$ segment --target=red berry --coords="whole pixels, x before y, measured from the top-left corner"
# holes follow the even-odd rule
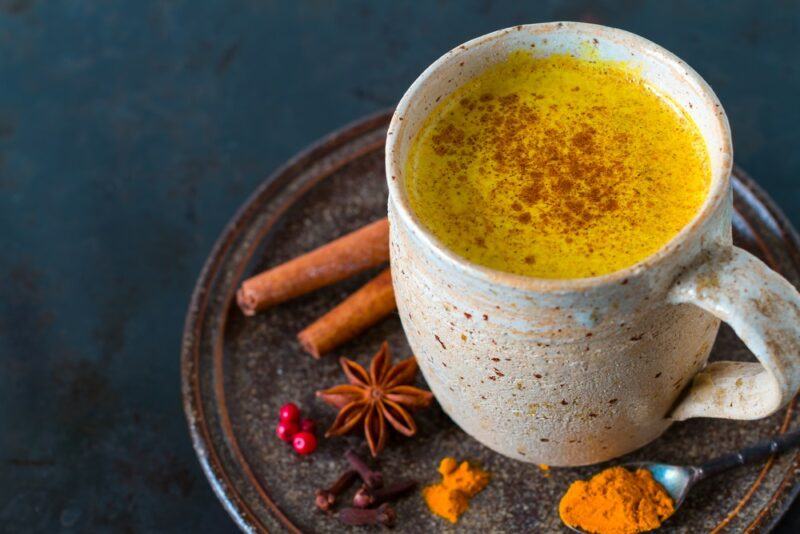
[[[317,442],[316,437],[311,433],[306,431],[302,431],[295,434],[292,442],[295,451],[301,455],[306,455],[314,452],[317,446]]]
[[[281,422],[297,422],[300,415],[300,411],[296,404],[292,403],[287,403],[280,408],[279,417]]]
[[[299,432],[299,428],[296,422],[290,421],[282,421],[277,424],[276,430],[276,435],[282,440],[286,442],[291,442],[294,436]]]
[[[307,419],[303,419],[300,423],[300,429],[303,431],[308,432],[313,434],[315,431],[315,422],[311,419],[305,418]]]

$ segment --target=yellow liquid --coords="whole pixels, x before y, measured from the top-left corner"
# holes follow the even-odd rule
[[[449,95],[432,111],[413,141],[404,170],[410,204],[422,223],[448,247],[472,262],[495,269],[539,278],[577,278],[601,275],[631,266],[660,249],[693,218],[706,197],[710,182],[710,166],[706,146],[694,121],[670,99],[645,83],[635,71],[618,62],[591,61],[561,54],[539,59],[527,52],[513,52],[504,62],[493,66]]]

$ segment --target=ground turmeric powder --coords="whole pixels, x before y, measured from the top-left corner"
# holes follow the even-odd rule
[[[538,466],[542,472],[542,473],[545,478],[549,478],[550,474],[550,466],[546,464],[538,464]]]
[[[489,474],[479,468],[470,465],[465,461],[459,465],[454,458],[446,457],[441,460],[438,470],[442,477],[442,482],[426,487],[423,491],[423,496],[431,512],[455,523],[461,514],[469,508],[469,499],[486,487],[489,481]]]
[[[559,507],[559,513],[563,523],[593,534],[634,534],[658,528],[674,511],[674,503],[664,488],[654,480],[649,470],[639,469],[633,472],[621,467],[612,467],[601,472],[587,481],[574,481],[561,500]]]

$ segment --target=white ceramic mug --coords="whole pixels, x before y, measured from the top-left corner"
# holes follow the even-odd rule
[[[732,196],[729,179],[732,163],[732,145],[727,117],[712,90],[689,66],[663,48],[628,32],[595,25],[565,22],[519,26],[482,36],[448,52],[420,75],[399,103],[388,132],[386,148],[392,272],[399,312],[409,341],[429,385],[444,410],[465,431],[495,451],[523,461],[563,466],[600,462],[634,450],[659,436],[673,421],[697,417],[752,419],[768,416],[788,402],[800,386],[800,296],[789,283],[748,252],[731,245]],[[693,220],[657,253],[624,270],[592,278],[558,280],[531,278],[488,269],[470,262],[449,250],[421,224],[408,203],[403,167],[411,142],[430,110],[449,93],[516,49],[535,50],[538,55],[584,52],[590,45],[600,59],[625,60],[652,84],[667,94],[695,120],[707,144],[712,170],[710,194]],[[760,363],[721,362],[705,365],[721,320],[728,322],[756,356]]]

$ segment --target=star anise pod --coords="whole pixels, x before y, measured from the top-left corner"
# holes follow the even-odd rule
[[[385,447],[387,433],[387,421],[395,430],[408,437],[415,435],[417,428],[409,410],[427,407],[431,404],[433,397],[431,392],[409,385],[414,380],[417,370],[417,364],[414,357],[404,360],[393,366],[388,343],[384,342],[378,352],[373,358],[368,373],[360,364],[346,358],[340,358],[340,363],[349,383],[333,387],[316,393],[317,397],[340,410],[334,422],[326,433],[326,437],[343,435],[363,423],[363,431],[373,458]]]

